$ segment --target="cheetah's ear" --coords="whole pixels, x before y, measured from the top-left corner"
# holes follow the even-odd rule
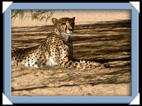
[[[55,26],[56,24],[58,20],[59,19],[53,18],[52,17],[52,22]]]
[[[75,21],[75,17],[71,18]]]

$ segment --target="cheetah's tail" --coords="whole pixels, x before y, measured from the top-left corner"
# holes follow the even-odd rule
[[[79,61],[70,61],[66,64],[66,68],[73,68],[83,70],[94,69],[98,67],[101,68],[105,67],[104,66],[103,64],[96,62],[92,61],[94,62],[90,61],[81,60]]]

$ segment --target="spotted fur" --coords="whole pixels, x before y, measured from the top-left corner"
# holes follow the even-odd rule
[[[94,62],[84,61],[76,62],[78,61],[72,61],[72,43],[70,39],[70,35],[73,33],[74,29],[75,21],[75,17],[71,18],[65,17],[66,18],[55,19],[57,18],[52,18],[52,21],[55,27],[55,31],[51,33],[48,34],[44,42],[37,46],[30,48],[23,49],[19,49],[13,50],[12,55],[12,65],[28,67],[40,68],[41,67],[49,67],[58,66],[72,68],[72,67],[81,69],[90,68],[94,66],[98,66],[98,64]]]

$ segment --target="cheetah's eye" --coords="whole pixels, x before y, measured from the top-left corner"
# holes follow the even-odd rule
[[[71,23],[72,26],[74,26],[74,23]]]

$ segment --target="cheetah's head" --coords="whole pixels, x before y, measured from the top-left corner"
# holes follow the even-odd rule
[[[75,17],[71,18],[65,17],[64,18],[56,19],[57,18],[52,18],[52,21],[55,27],[55,31],[60,34],[65,35],[69,35],[73,33],[74,29],[75,21]]]

